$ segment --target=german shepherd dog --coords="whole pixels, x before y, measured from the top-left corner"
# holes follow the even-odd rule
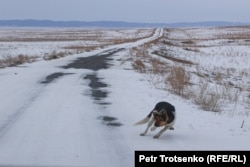
[[[153,110],[149,113],[147,117],[142,120],[135,123],[134,125],[140,125],[148,122],[148,124],[146,129],[143,133],[139,134],[144,137],[147,133],[150,127],[151,127],[151,131],[153,131],[158,127],[163,127],[161,126],[165,127],[159,131],[154,137],[155,138],[159,138],[167,129],[172,130],[174,130],[174,126],[176,117],[175,108],[174,106],[167,102],[161,102],[157,103]]]

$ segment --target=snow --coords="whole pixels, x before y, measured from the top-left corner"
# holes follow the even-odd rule
[[[13,28],[0,28],[0,60],[6,57],[10,56],[14,57],[20,54],[31,56],[35,56],[39,58],[42,58],[47,55],[54,51],[61,52],[73,52],[73,49],[66,49],[72,47],[94,46],[101,47],[110,45],[110,43],[123,39],[140,38],[150,35],[152,31],[151,29],[87,29],[77,28],[73,29],[67,28]]]
[[[191,102],[171,93],[166,90],[158,89],[148,81],[148,74],[142,74],[134,71],[128,58],[129,48],[140,45],[156,38],[162,34],[162,29],[158,29],[152,37],[135,42],[110,46],[106,48],[49,61],[40,60],[30,64],[0,69],[0,166],[8,165],[17,166],[122,166],[134,166],[134,150],[161,150],[165,151],[174,150],[250,150],[250,127],[249,117],[241,115],[230,116],[226,114],[204,111]],[[138,135],[145,130],[147,125],[133,126],[133,124],[147,115],[158,101],[168,101],[176,107],[177,119],[174,131],[167,131],[158,139],[152,139],[157,130],[149,133],[143,137]],[[88,57],[115,48],[126,48],[113,56],[112,65],[109,69],[103,69],[96,71],[85,69],[68,69],[60,68],[81,57]],[[108,96],[101,101],[106,103],[101,105],[89,95],[90,89],[88,80],[83,78],[88,74],[93,74],[109,86],[101,89],[108,92]],[[48,75],[59,72],[69,74],[57,78],[50,83],[42,84]],[[114,126],[110,126],[111,121],[104,121],[104,117],[113,118]]]

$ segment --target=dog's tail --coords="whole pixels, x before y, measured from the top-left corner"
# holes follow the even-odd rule
[[[139,125],[147,123],[149,121],[150,117],[146,117],[140,121],[136,122],[134,125]]]
[[[135,123],[134,125],[139,125],[147,123],[150,119],[152,115],[153,111],[151,112],[150,112],[148,116],[141,120]]]

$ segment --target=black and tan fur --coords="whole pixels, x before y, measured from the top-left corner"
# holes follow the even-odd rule
[[[165,131],[169,129],[171,130],[175,129],[172,127],[174,126],[176,117],[175,108],[174,106],[167,102],[161,102],[157,103],[153,110],[149,113],[147,117],[142,120],[134,124],[137,125],[143,124],[148,122],[148,124],[146,129],[143,133],[139,134],[144,137],[147,133],[150,127],[151,127],[151,131],[153,131],[158,127],[164,127],[153,137],[155,138],[159,138]]]

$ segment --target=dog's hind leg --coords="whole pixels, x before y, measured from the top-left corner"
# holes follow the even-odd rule
[[[168,129],[172,127],[166,126],[158,132],[153,138],[157,138],[157,139]]]
[[[151,117],[150,121],[149,121],[146,129],[142,134],[141,132],[140,136],[145,136],[147,133],[150,127],[153,125],[154,121],[153,117]]]

